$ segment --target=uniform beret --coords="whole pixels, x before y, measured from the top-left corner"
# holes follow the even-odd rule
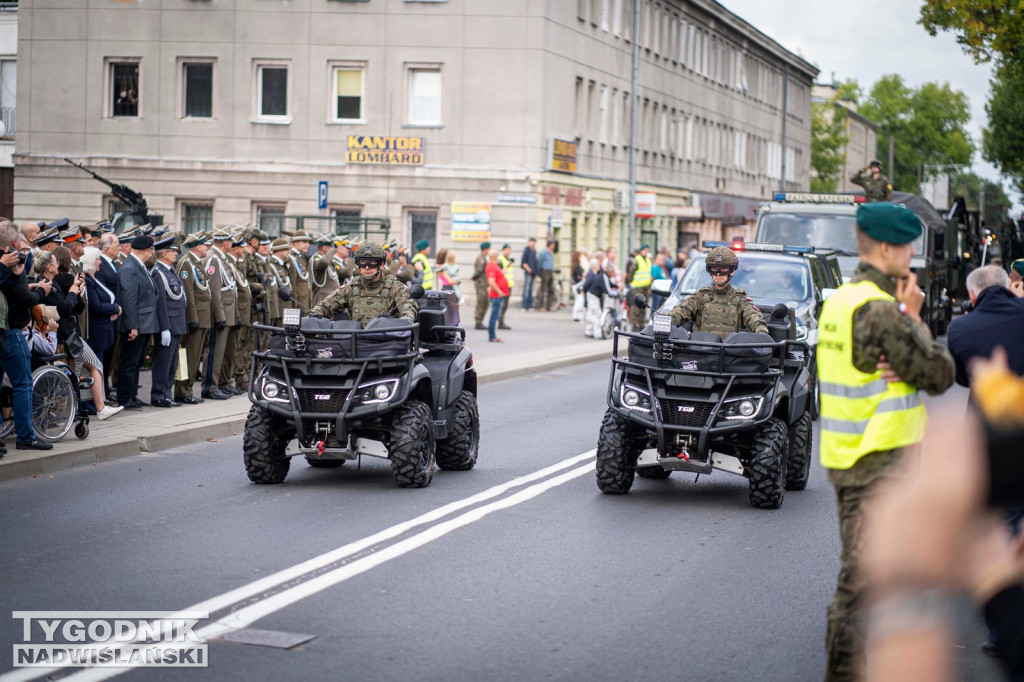
[[[640,246],[640,251],[644,250],[645,249],[650,249],[649,244],[648,244],[645,243]]]
[[[149,235],[141,235],[134,238],[131,243],[131,248],[134,250],[144,250],[153,247],[154,241]]]
[[[480,248],[483,252],[483,250],[487,250],[491,248],[491,243],[489,242],[484,242],[480,244]]]
[[[430,246],[429,240],[419,240],[415,245],[416,251],[422,251]]]
[[[898,245],[905,244],[912,241],[922,233],[921,221],[915,213],[901,204],[895,204],[887,202],[861,204],[857,210],[856,219],[858,227],[870,237],[878,241]]]
[[[1024,259],[1016,259],[1011,264],[1011,268],[1015,271],[1022,276],[1024,276]]]
[[[507,243],[503,245],[502,250],[507,249],[511,249],[511,245]]]

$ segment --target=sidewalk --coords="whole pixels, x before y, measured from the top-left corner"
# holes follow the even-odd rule
[[[224,401],[206,400],[202,405],[185,405],[174,408],[147,408],[141,411],[124,411],[104,422],[90,417],[90,435],[84,440],[78,440],[71,432],[47,452],[15,450],[13,434],[7,438],[8,454],[0,460],[0,480],[45,475],[61,470],[181,446],[200,441],[231,436],[241,432],[251,403],[244,395]],[[498,333],[505,343],[488,343],[486,331],[474,330],[472,301],[469,297],[461,309],[467,346],[472,352],[480,384],[547,371],[555,368],[609,358],[613,341],[589,339],[583,336],[583,324],[572,321],[570,308],[551,313],[521,311],[518,307],[519,296],[515,295],[505,321],[512,329]],[[149,403],[150,375],[145,372],[141,376],[139,398]]]

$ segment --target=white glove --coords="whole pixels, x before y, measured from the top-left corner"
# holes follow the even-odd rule
[[[161,346],[166,347],[170,345],[171,338],[171,334],[169,330],[162,330],[161,333],[160,340]]]

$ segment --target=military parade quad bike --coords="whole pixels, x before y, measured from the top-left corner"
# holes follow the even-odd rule
[[[257,330],[270,334],[269,349],[253,353],[248,396],[252,404],[246,422],[243,440],[244,461],[249,479],[257,483],[281,483],[288,474],[291,457],[303,456],[312,467],[336,468],[363,455],[390,459],[393,477],[401,487],[425,487],[431,482],[434,466],[448,470],[471,470],[477,461],[479,436],[476,375],[470,351],[465,347],[465,331],[458,326],[457,307],[450,301],[451,292],[425,292],[415,285],[411,295],[421,297],[417,324],[405,319],[375,318],[363,330],[357,321],[302,317],[298,308],[286,309],[282,327],[255,325]],[[281,288],[281,299],[289,300],[291,291]]]
[[[665,480],[674,470],[706,475],[717,469],[747,477],[749,482],[749,501],[754,507],[772,509],[781,506],[785,490],[802,490],[807,486],[812,454],[812,432],[809,396],[809,345],[797,339],[793,311],[780,303],[764,310],[771,336],[738,331],[721,340],[716,333],[690,332],[684,327],[672,327],[670,316],[655,313],[650,326],[638,333],[616,331],[607,408],[599,434],[596,463],[598,488],[606,494],[627,494],[636,476]],[[627,356],[619,357],[619,344],[628,343]],[[640,294],[635,302],[643,308],[647,303]]]

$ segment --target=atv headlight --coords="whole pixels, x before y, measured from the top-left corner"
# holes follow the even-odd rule
[[[397,390],[398,383],[398,379],[389,379],[387,380],[372,382],[360,385],[356,390],[356,397],[361,404],[378,404],[387,402],[393,398]]]
[[[757,416],[760,411],[764,399],[763,396],[745,396],[747,397],[734,398],[724,402],[720,415],[723,419],[730,420],[749,420]]]
[[[261,393],[264,399],[273,402],[287,403],[289,401],[288,397],[287,386],[280,382],[268,376],[264,376],[261,383]]]
[[[278,385],[274,383],[268,383],[264,385],[264,396],[268,399],[273,399],[278,397],[280,391]]]
[[[801,324],[796,324],[796,336],[797,340],[806,340],[808,333],[808,326]]]
[[[620,389],[620,403],[628,409],[646,412],[650,412],[652,403],[651,398],[647,391],[623,383]]]

